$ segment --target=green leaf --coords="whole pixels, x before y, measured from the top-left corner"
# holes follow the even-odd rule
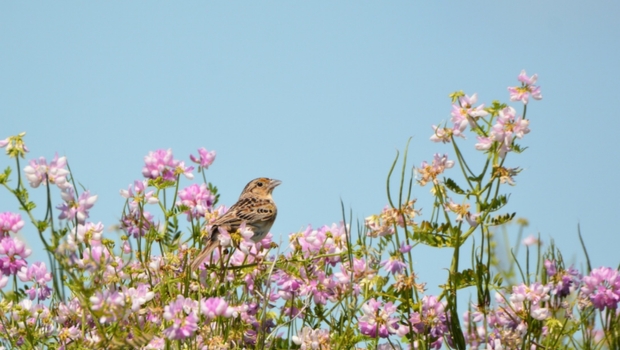
[[[515,153],[520,154],[518,153],[523,153],[525,150],[529,148],[530,147],[522,147],[516,143],[512,145],[512,149]]]
[[[0,185],[5,184],[8,182],[9,177],[11,173],[11,168],[9,167],[7,167],[1,175],[0,173]]]
[[[444,223],[440,224],[434,222],[432,223],[428,221],[423,221],[420,225],[414,227],[412,240],[416,241],[432,247],[453,247],[452,238],[452,234],[448,232],[451,228],[450,225]]]
[[[487,220],[487,225],[492,226],[497,226],[502,225],[512,220],[516,214],[517,213],[507,213],[503,215],[498,215],[495,217],[488,217]]]
[[[444,182],[444,183],[448,189],[449,189],[453,192],[463,195],[465,194],[465,191],[460,188],[452,179],[448,178],[446,178]]]
[[[497,197],[492,199],[490,203],[482,203],[480,204],[481,210],[482,212],[486,211],[487,212],[493,212],[498,210],[508,203],[508,197],[505,195],[501,195]]]
[[[476,284],[476,276],[475,272],[471,269],[468,269],[452,274],[453,279],[452,283],[456,290],[457,290],[477,285]]]

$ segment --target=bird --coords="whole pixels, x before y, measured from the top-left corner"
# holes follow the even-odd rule
[[[209,230],[210,235],[203,249],[196,257],[191,264],[191,269],[196,271],[211,254],[214,249],[219,246],[219,228],[225,229],[228,232],[232,233],[239,229],[240,225],[245,222],[247,228],[251,228],[253,232],[251,239],[255,242],[262,240],[267,234],[275,221],[277,214],[277,208],[272,196],[273,189],[282,183],[278,180],[262,177],[250,181],[245,187],[236,203],[230,207],[228,211],[213,222]]]

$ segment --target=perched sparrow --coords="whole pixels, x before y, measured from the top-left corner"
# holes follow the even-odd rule
[[[252,240],[257,242],[263,239],[269,231],[276,218],[277,210],[275,203],[272,198],[272,192],[275,187],[281,184],[281,181],[267,178],[257,178],[248,183],[242,192],[237,202],[223,215],[215,220],[210,229],[210,238],[203,249],[194,260],[191,265],[191,270],[197,270],[204,261],[209,257],[211,253],[219,244],[218,236],[220,227],[231,233],[237,230],[244,221],[247,227],[252,229],[253,233]]]

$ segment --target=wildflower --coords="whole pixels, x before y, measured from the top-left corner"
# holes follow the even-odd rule
[[[507,107],[500,111],[496,123],[491,128],[489,139],[498,142],[500,146],[500,155],[503,159],[507,152],[511,150],[514,137],[521,139],[526,134],[530,132],[529,125],[529,120],[522,118],[523,117],[516,118],[516,112],[514,108],[510,107]]]
[[[454,161],[449,161],[446,155],[435,154],[432,163],[428,164],[425,160],[417,170],[421,177],[418,181],[422,187],[431,180],[434,184],[438,184],[437,176],[444,172],[445,170],[454,167]]]
[[[85,268],[91,272],[96,271],[102,267],[106,267],[111,261],[110,254],[105,246],[98,244],[100,245],[95,245],[85,248],[82,254],[82,259],[77,260],[78,266]]]
[[[70,233],[67,236],[67,243],[70,249],[74,251],[77,247],[77,243],[86,243],[89,245],[96,245],[100,244],[104,228],[104,225],[100,222],[96,223],[88,222],[84,224],[78,224],[77,227],[72,228]]]
[[[16,273],[18,277],[22,282],[32,282],[34,283],[31,288],[27,289],[26,292],[29,296],[30,300],[33,300],[38,297],[41,300],[47,299],[51,294],[51,288],[46,284],[52,280],[51,273],[47,271],[46,266],[44,262],[36,262],[28,267],[22,267],[20,271]]]
[[[163,316],[165,320],[171,322],[171,325],[163,331],[164,335],[171,340],[184,339],[192,336],[198,327],[197,325],[198,319],[195,311],[197,302],[189,298],[185,298],[181,295],[178,295],[176,300],[173,301],[165,307]]]
[[[9,232],[17,233],[24,225],[24,221],[21,219],[21,215],[17,213],[5,212],[0,214],[0,237],[5,236],[9,234]]]
[[[142,211],[138,208],[131,210],[128,214],[124,214],[121,220],[121,226],[127,233],[135,238],[141,237],[145,235],[151,228],[155,227],[154,216],[150,212],[146,211]]]
[[[326,225],[314,230],[310,224],[303,232],[301,232],[289,235],[290,244],[292,249],[297,251],[301,251],[303,255],[307,257],[316,255],[320,253],[326,253],[331,255],[335,255],[346,250],[346,228],[341,222],[339,225],[333,224],[331,227]],[[330,263],[334,264],[340,260],[339,256],[333,256],[328,259]]]
[[[498,165],[494,165],[492,172],[493,177],[498,178],[502,184],[506,183],[512,186],[515,185],[514,177],[522,170],[518,168],[510,168],[502,167]]]
[[[369,229],[368,236],[375,237],[380,237],[392,235],[394,233],[394,229],[392,225],[383,221],[383,217],[378,215],[372,215],[365,218],[365,226]]]
[[[411,245],[407,245],[404,241],[403,243],[402,241],[401,246],[399,249],[400,252],[405,254],[411,251],[412,247]]]
[[[77,219],[78,224],[84,224],[85,220],[90,216],[88,212],[94,205],[98,196],[96,195],[91,196],[89,191],[82,192],[76,202],[75,197],[75,191],[70,187],[61,192],[61,196],[65,202],[55,208],[60,209],[61,213],[58,219],[63,219],[72,220]]]
[[[282,299],[286,300],[290,300],[296,297],[299,293],[302,282],[299,280],[282,271],[280,271],[273,275],[272,279],[275,281],[279,288],[278,293]]]
[[[381,267],[382,265],[386,271],[395,275],[401,273],[406,268],[406,264],[399,258],[393,256],[388,259],[380,263]]]
[[[114,322],[123,316],[125,303],[125,296],[119,291],[106,288],[101,291],[97,291],[89,300],[91,304],[91,308],[94,310],[99,311],[100,315],[99,320],[101,323]]]
[[[128,297],[131,302],[131,307],[132,311],[136,312],[147,302],[153,299],[155,295],[154,292],[150,291],[150,288],[148,284],[140,283],[136,287],[138,288],[132,287],[128,289],[126,287],[123,294]]]
[[[180,190],[178,194],[179,198],[176,205],[183,205],[189,208],[186,212],[187,214],[187,220],[190,221],[194,218],[204,217],[207,212],[212,209],[212,207],[215,197],[207,188],[205,184],[200,185],[194,184],[184,189]]]
[[[327,275],[322,271],[317,271],[314,276],[305,276],[305,284],[302,285],[301,290],[301,295],[306,296],[312,296],[314,303],[318,305],[326,305],[328,300],[328,299],[333,301],[333,297],[335,296],[336,284],[331,275]]]
[[[444,336],[449,336],[448,316],[445,311],[445,303],[439,302],[435,296],[424,296],[421,302],[422,304],[419,312],[415,312],[410,316],[410,321],[414,331],[418,334],[429,336],[432,342],[431,348],[440,349],[441,347]]]
[[[545,266],[547,267],[547,271],[551,281],[552,289],[552,294],[559,296],[561,298],[568,296],[581,282],[582,277],[580,273],[575,269],[571,267],[567,269],[561,268],[556,270],[556,265],[554,261],[546,260],[550,262],[548,267],[545,261]],[[553,275],[548,273],[551,271],[555,273]]]
[[[23,132],[15,136],[11,136],[3,140],[0,140],[0,148],[6,147],[6,153],[10,158],[15,158],[19,156],[23,158],[25,157],[25,153],[29,152],[29,151],[23,140],[24,135],[27,133]]]
[[[146,203],[151,204],[155,204],[159,202],[158,198],[154,196],[154,191],[145,192],[147,185],[147,180],[140,181],[136,180],[133,186],[130,184],[127,190],[120,190],[121,196],[127,199],[130,199],[129,204],[131,209],[135,209],[141,204]]]
[[[378,337],[385,338],[392,334],[403,336],[408,333],[409,329],[404,325],[399,323],[399,318],[393,316],[397,309],[395,305],[391,302],[384,304],[372,298],[365,303],[362,307],[363,316],[359,320],[359,326],[361,333],[374,338]]]
[[[476,125],[475,120],[481,117],[488,115],[488,112],[484,110],[484,103],[474,108],[473,105],[477,103],[477,95],[475,92],[471,97],[466,95],[458,97],[458,103],[453,104],[451,114],[452,116],[451,120],[454,124],[454,133],[459,134],[463,132],[469,123],[473,129]]]
[[[25,259],[27,257],[31,254],[31,249],[26,248],[24,243],[17,238],[13,237],[5,237],[0,240],[0,271],[5,275],[14,275],[23,267],[27,266]]]
[[[190,159],[194,162],[200,165],[199,169],[203,169],[206,170],[214,161],[216,156],[216,152],[214,151],[208,151],[204,148],[200,148],[199,150],[198,148],[198,157],[193,156],[195,155],[190,155]]]
[[[153,152],[151,151],[148,155],[144,157],[145,165],[143,168],[142,173],[146,178],[154,179],[161,178],[166,181],[176,181],[176,175],[181,174],[185,175],[189,179],[193,179],[193,175],[191,173],[194,167],[185,167],[184,162],[173,159],[172,149],[165,150],[161,149]]]
[[[58,185],[57,186],[62,190],[72,187],[71,183],[67,181],[67,176],[71,173],[65,168],[67,163],[66,157],[59,157],[57,153],[48,166],[46,159],[41,156],[38,161],[34,160],[30,160],[29,165],[24,168],[24,173],[32,188],[37,188],[42,182],[45,186],[49,183]]]
[[[487,137],[485,137],[477,136],[477,139],[479,142],[475,144],[476,151],[477,150],[489,150],[491,147],[493,143],[493,141],[491,138]]]
[[[296,344],[299,345],[301,350],[319,349],[326,350],[331,349],[330,344],[330,336],[328,330],[318,329],[313,329],[309,326],[305,326],[298,334],[292,337],[292,341]]]
[[[595,307],[602,311],[606,308],[616,310],[619,302],[620,302],[620,275],[617,270],[607,267],[592,269],[590,275],[583,277],[583,284],[581,288],[581,293],[590,300]]]
[[[228,318],[232,316],[233,310],[234,309],[230,308],[225,300],[221,298],[211,297],[212,298],[205,299],[203,298],[200,303],[201,311],[202,314],[205,315],[208,320],[212,320],[218,316],[222,316]]]
[[[451,137],[453,134],[453,130],[445,127],[441,128],[435,125],[432,125],[434,132],[432,136],[430,138],[431,141],[436,142],[448,143],[451,142]]]
[[[535,86],[537,79],[537,74],[535,74],[530,77],[527,76],[525,70],[522,70],[517,79],[523,84],[521,86],[513,87],[508,87],[509,92],[511,101],[520,101],[524,104],[528,104],[529,95],[536,100],[542,100],[542,95],[539,86]]]
[[[540,241],[537,237],[533,235],[530,235],[524,239],[522,243],[526,246],[538,245],[542,245],[542,241]]]

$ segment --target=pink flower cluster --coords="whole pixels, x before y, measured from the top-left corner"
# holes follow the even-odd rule
[[[176,181],[176,176],[182,174],[189,179],[193,179],[193,175],[192,172],[194,168],[191,166],[186,167],[184,161],[175,160],[171,149],[166,150],[160,149],[155,151],[151,151],[148,155],[144,157],[145,165],[142,171],[143,176],[147,178],[154,179],[161,178],[166,181]]]
[[[21,218],[20,214],[8,212],[3,212],[5,213],[0,213],[0,237],[7,236],[11,232],[16,233],[24,226],[24,222]]]
[[[430,182],[434,184],[439,184],[438,176],[443,173],[447,169],[454,167],[454,161],[448,159],[447,155],[435,154],[433,160],[431,164],[429,164],[425,161],[423,161],[420,167],[416,169],[419,175],[418,182],[421,186],[423,186]]]
[[[15,234],[24,227],[24,223],[20,214],[9,212],[0,213],[0,289],[6,287],[10,275],[19,275],[20,279],[26,276],[22,270],[26,269],[27,264],[26,259],[31,253],[31,249],[27,248],[26,246],[19,238],[10,236],[11,233]],[[42,295],[41,298],[44,299],[48,296],[45,295],[46,291],[41,291]],[[40,275],[31,270],[31,275],[28,275],[28,279],[33,274]],[[26,292],[32,296],[30,290]],[[33,286],[35,293],[37,289]],[[42,268],[45,269],[45,264]]]
[[[522,70],[517,79],[523,84],[521,86],[513,87],[508,87],[509,92],[511,101],[520,101],[524,104],[527,104],[530,96],[536,100],[542,100],[542,95],[539,86],[534,85],[537,81],[538,76],[535,74],[530,77],[528,77],[525,70]]]
[[[38,160],[30,160],[29,165],[24,168],[24,173],[32,188],[37,188],[42,182],[44,185],[51,184],[56,184],[62,191],[72,187],[71,183],[66,180],[69,172],[66,168],[67,162],[66,157],[59,157],[57,153],[48,166],[46,159],[41,156]]]
[[[179,200],[177,201],[177,205],[182,205],[190,208],[185,211],[187,215],[187,220],[190,221],[196,218],[204,218],[207,212],[211,211],[215,198],[215,196],[210,192],[205,184],[197,185],[199,184],[192,184],[184,189],[180,190],[178,194]]]
[[[97,195],[90,195],[90,191],[83,191],[76,200],[74,188],[70,187],[61,192],[61,196],[64,201],[65,202],[56,207],[61,211],[58,219],[64,219],[72,221],[77,220],[78,224],[84,224],[86,219],[89,218],[89,211],[94,205],[98,197]]]
[[[581,288],[581,292],[582,296],[588,298],[595,307],[600,310],[609,309],[616,310],[620,301],[620,274],[617,270],[607,267],[602,267],[600,268],[593,269],[589,275],[583,277],[583,284]]]
[[[190,155],[190,159],[195,163],[199,164],[199,170],[202,169],[206,170],[214,161],[216,156],[216,152],[214,151],[208,151],[204,148],[200,148],[199,150],[198,148],[198,156]]]
[[[513,144],[514,137],[521,139],[526,134],[530,132],[529,125],[529,120],[519,117],[517,119],[515,109],[511,107],[507,107],[499,112],[499,116],[491,129],[489,136],[487,137],[477,136],[478,142],[475,146],[476,149],[481,150],[489,150],[496,141],[499,146],[500,156],[504,158],[507,152],[511,151]]]
[[[415,333],[422,335],[429,338],[432,349],[440,349],[442,346],[444,337],[450,338],[449,329],[449,318],[445,311],[445,303],[439,302],[435,296],[424,296],[421,301],[420,311],[413,312],[410,318],[411,324]]]
[[[365,303],[362,307],[362,315],[359,319],[359,328],[362,334],[367,335],[373,338],[379,337],[386,338],[393,334],[397,335],[399,337],[406,335],[409,331],[409,327],[399,322],[401,318],[397,315],[395,315],[397,308],[392,302],[383,303],[372,298]]]
[[[521,284],[512,288],[512,293],[507,297],[497,292],[495,298],[498,305],[496,309],[490,311],[486,316],[486,321],[490,329],[489,334],[481,324],[485,318],[484,313],[477,311],[472,313],[466,312],[464,316],[464,321],[470,324],[471,333],[465,335],[467,341],[474,349],[487,340],[488,348],[492,349],[511,348],[519,348],[528,329],[528,321],[533,320],[543,321],[551,317],[551,311],[549,306],[551,286],[536,282],[530,285]]]

